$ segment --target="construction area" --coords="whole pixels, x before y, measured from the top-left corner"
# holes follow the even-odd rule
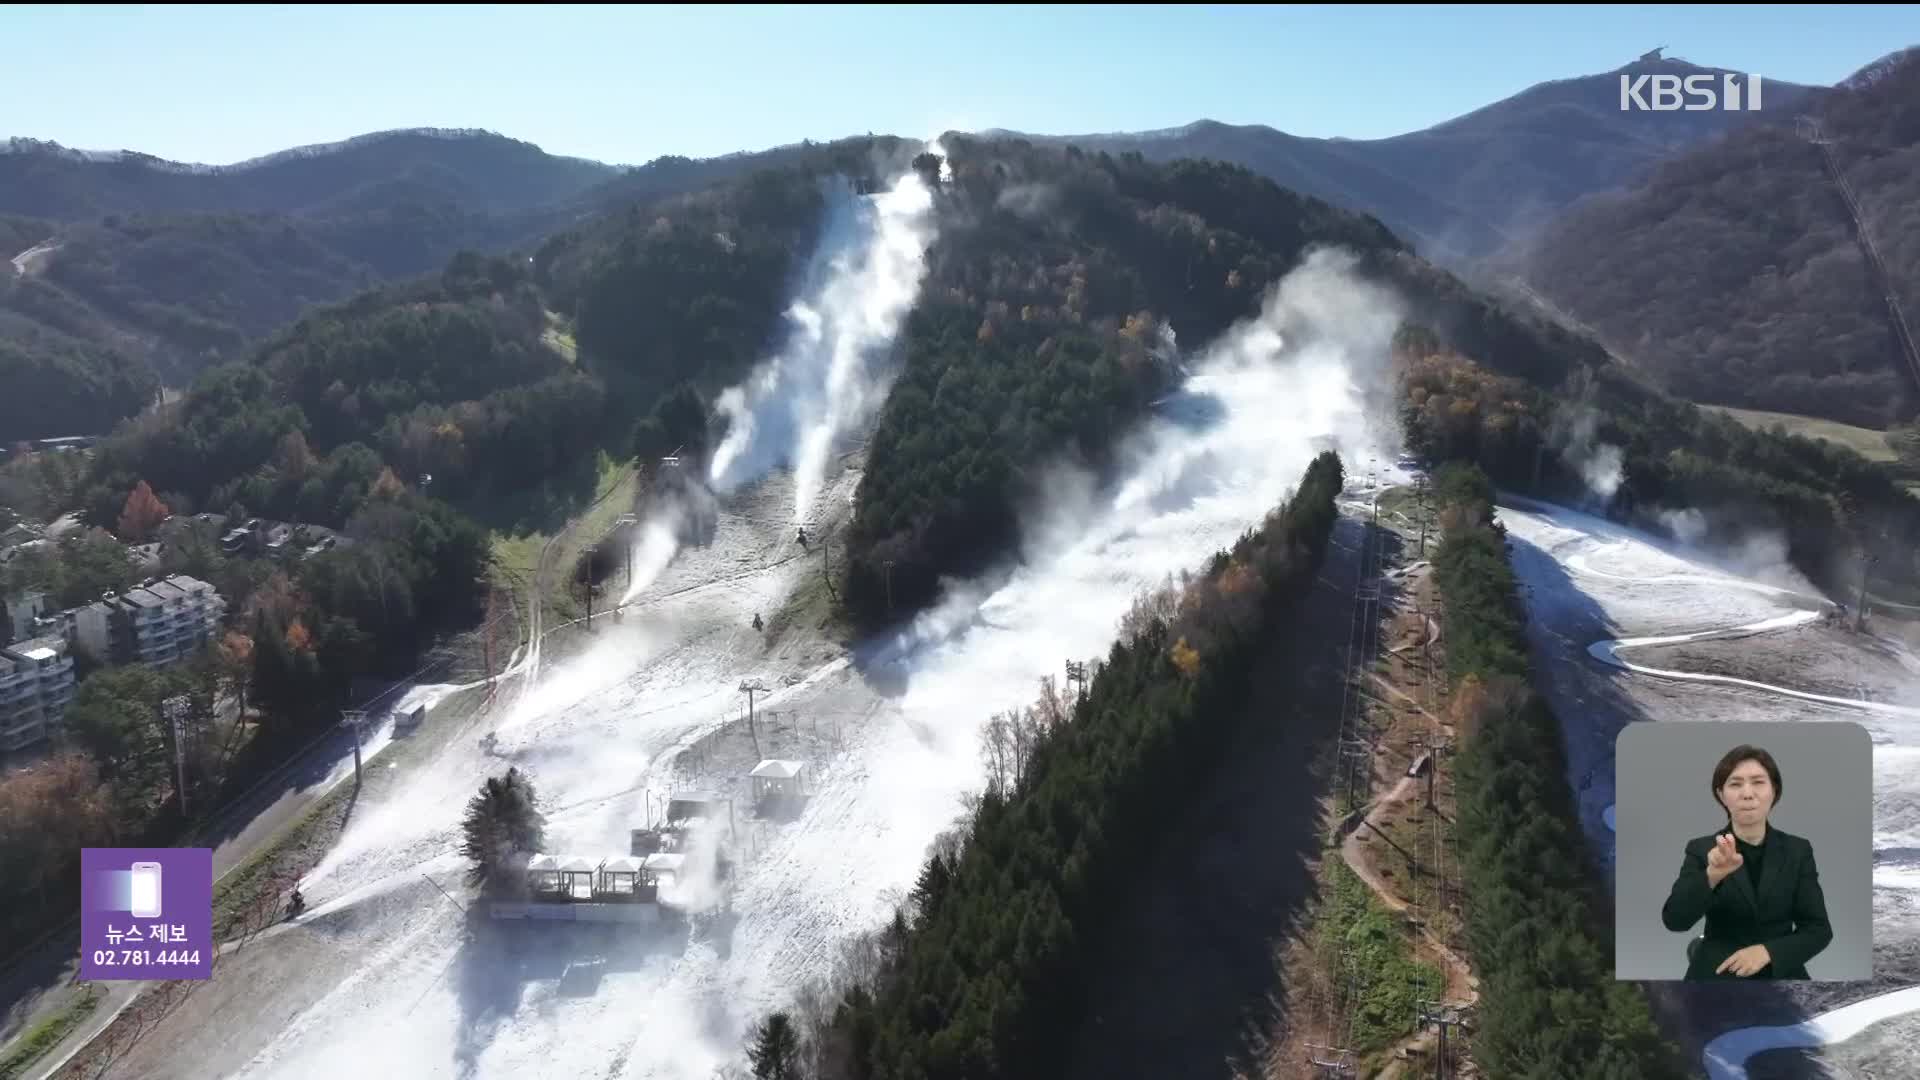
[[[1302,929],[1281,949],[1286,999],[1261,1075],[1268,1080],[1301,1077],[1478,1077],[1470,1052],[1478,983],[1466,958],[1462,882],[1454,844],[1453,754],[1461,738],[1447,682],[1440,598],[1422,549],[1437,543],[1437,526],[1422,476],[1411,487],[1370,489],[1343,509],[1368,523],[1360,541],[1358,582],[1351,596],[1338,738],[1323,806],[1327,826],[1316,872],[1318,901]]]

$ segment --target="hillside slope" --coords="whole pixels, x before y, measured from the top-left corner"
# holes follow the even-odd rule
[[[472,132],[385,132],[324,147],[302,148],[231,167],[188,166],[132,154],[105,157],[18,139],[0,147],[0,253],[17,263],[0,268],[0,342],[9,343],[8,366],[41,387],[50,409],[0,413],[0,439],[102,432],[150,398],[157,383],[184,386],[204,367],[244,357],[263,338],[316,306],[338,302],[382,283],[436,273],[458,253],[530,250],[555,233],[586,228],[610,210],[672,197],[765,168],[799,165],[828,151],[811,143],[701,161],[669,157],[629,170],[547,155],[528,144]],[[124,392],[121,370],[134,371],[137,393]]]
[[[414,129],[372,133],[338,143],[292,149],[234,165],[212,166],[173,162],[131,151],[105,153],[73,150],[48,142],[16,137],[0,145],[0,212],[63,221],[90,220],[108,215],[204,212],[322,215],[354,200],[364,189],[406,181],[423,191],[475,208],[496,211],[522,210],[562,201],[618,174],[616,166],[547,154],[534,145],[482,131]]]
[[[1377,140],[1320,139],[1295,136],[1260,125],[1230,125],[1208,120],[1161,132],[1055,136],[1017,135],[1035,142],[1066,143],[1113,153],[1138,152],[1155,161],[1208,157],[1244,166],[1289,188],[1378,218],[1411,240],[1425,258],[1457,265],[1492,252],[1530,231],[1582,196],[1623,185],[1678,148],[1699,143],[1794,107],[1814,89],[1786,82],[1765,81],[1762,112],[1623,112],[1619,106],[1619,76],[1721,74],[1723,70],[1663,60],[1629,64],[1610,72],[1540,84],[1468,114],[1423,130]]]
[[[1506,253],[1500,261],[1547,299],[1596,331],[1612,349],[1675,393],[1704,402],[1812,415],[1879,428],[1911,417],[1920,406],[1920,377],[1903,354],[1880,281],[1809,125],[1766,125],[1741,131],[1676,157],[1632,190],[1583,202],[1551,225],[1534,244]],[[1920,56],[1911,53],[1875,68],[1876,75],[1825,93],[1811,113],[1860,209],[1861,221],[1884,265],[1892,294],[1910,323],[1920,311]]]

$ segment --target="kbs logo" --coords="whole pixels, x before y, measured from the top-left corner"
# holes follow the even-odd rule
[[[1718,78],[1705,74],[1682,76],[1666,74],[1642,74],[1633,78],[1624,73],[1620,75],[1620,110],[1625,111],[1707,111],[1717,109],[1740,112],[1743,108],[1742,79],[1747,81],[1744,111],[1759,111],[1762,106],[1762,78],[1758,75],[1742,76],[1736,73],[1724,73]]]

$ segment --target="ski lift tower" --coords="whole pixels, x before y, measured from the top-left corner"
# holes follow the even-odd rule
[[[342,710],[341,723],[351,729],[354,739],[354,763],[356,788],[360,786],[362,780],[361,731],[366,715],[366,710]]]

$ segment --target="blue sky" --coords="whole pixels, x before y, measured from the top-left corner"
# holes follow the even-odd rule
[[[278,8],[0,7],[10,88],[0,106],[0,136],[26,135],[91,149],[131,148],[178,160],[225,163],[284,148],[400,126],[482,127],[536,143],[551,151],[635,165],[667,152],[699,156],[872,131],[907,135],[997,127],[1052,133],[1153,129],[1207,117],[1315,136],[1383,137],[1436,123],[1549,79],[1611,70],[1656,44],[1697,63],[1759,73],[1772,79],[1829,84],[1893,49],[1920,43],[1920,5],[1736,7],[843,8]]]

